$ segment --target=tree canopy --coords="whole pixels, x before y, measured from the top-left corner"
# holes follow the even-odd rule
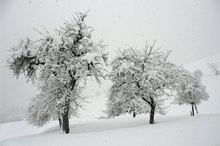
[[[76,13],[72,20],[64,23],[64,26],[55,30],[55,35],[53,35],[47,31],[43,33],[39,32],[42,37],[36,41],[27,38],[20,42],[18,46],[12,48],[12,55],[8,62],[10,68],[16,77],[23,73],[28,80],[37,81],[37,85],[40,91],[38,95],[33,99],[29,108],[28,121],[31,124],[42,126],[51,120],[59,118],[62,122],[63,131],[67,133],[69,132],[69,116],[73,115],[77,115],[77,110],[82,106],[81,103],[85,99],[80,96],[80,91],[83,86],[79,84],[86,81],[88,76],[94,76],[98,83],[99,81],[106,76],[105,64],[107,60],[107,54],[105,50],[105,45],[102,44],[102,41],[95,43],[92,39],[92,27],[88,26],[85,21],[87,14],[80,13]]]
[[[154,114],[157,110],[160,114],[164,113],[164,108],[163,101],[168,98],[163,95],[168,95],[168,92],[173,90],[175,83],[177,66],[167,60],[170,53],[170,51],[164,52],[159,49],[155,47],[155,42],[151,45],[147,44],[145,48],[141,50],[136,50],[132,48],[127,49],[120,51],[118,56],[113,60],[112,65],[112,71],[110,77],[113,83],[111,90],[111,98],[115,96],[122,100],[126,99],[130,100],[129,98],[131,97],[136,99],[137,102],[141,100],[143,104],[144,103],[148,105],[151,110],[150,123],[153,124],[154,122]]]

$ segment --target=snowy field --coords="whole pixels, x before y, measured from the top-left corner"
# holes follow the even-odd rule
[[[220,42],[220,8],[219,0],[209,0],[182,1],[170,0],[169,2],[161,0],[155,1],[143,1],[121,0],[114,2],[106,0],[75,1],[67,0],[52,0],[46,1],[38,0],[14,1],[0,0],[0,51],[0,146],[220,146],[220,54],[219,50]],[[150,113],[133,116],[127,113],[115,118],[106,118],[111,112],[110,107],[118,112],[130,111],[138,113],[138,107],[142,108],[140,112],[145,113],[146,106],[142,105],[143,99],[154,110],[156,104],[156,111],[164,103],[165,115],[155,114],[155,124],[149,124]],[[179,97],[189,98],[188,104],[196,105],[196,116],[190,116],[192,106],[182,104],[182,100],[175,100],[182,105],[173,104],[175,96],[168,96],[164,93],[173,87],[177,89],[173,93]],[[68,114],[81,106],[79,97],[83,97],[86,101],[77,112],[78,116],[69,118]],[[59,126],[58,120],[47,122],[50,117],[62,119],[63,131]],[[34,86],[31,82],[26,84],[26,78],[37,80]],[[168,59],[165,53],[167,49],[173,51]],[[193,95],[190,90],[196,92],[197,101],[193,101]],[[180,67],[179,69],[174,68],[167,62],[171,62]],[[81,92],[81,83],[85,79],[86,85]],[[109,72],[113,73],[105,80],[101,79]],[[18,76],[21,72],[25,74],[16,80],[13,74]],[[138,48],[143,48],[146,40],[145,51],[140,53]],[[120,56],[111,65],[109,64],[116,56]],[[119,102],[116,97],[110,100],[111,95],[119,97]],[[181,67],[191,72],[180,71]],[[39,128],[32,124],[45,125]],[[24,43],[17,43],[24,37]],[[141,96],[141,102],[135,98]],[[155,51],[154,50],[159,47],[163,49]],[[99,77],[102,83],[98,85]],[[35,96],[35,102],[30,101]],[[30,126],[25,119],[29,119]],[[89,18],[84,21],[87,14]],[[193,75],[194,70],[198,73]],[[126,51],[122,50],[132,47]]]
[[[107,146],[120,145],[131,146],[135,145],[142,146],[190,146],[220,146],[220,141],[219,137],[220,133],[220,114],[206,114],[193,117],[187,116],[156,116],[156,125],[148,125],[148,115],[141,115],[136,118],[128,117],[122,117],[109,120],[105,119],[85,121],[85,120],[72,119],[71,124],[71,130],[70,135],[62,134],[55,121],[43,128],[39,129],[27,126],[24,122],[17,122],[1,124],[0,127],[1,132],[0,135],[1,140],[0,143],[1,146],[62,146],[60,145],[70,146],[74,145],[81,146]]]
[[[193,64],[188,65],[188,68],[192,67],[191,71],[201,68],[204,73],[202,80],[210,96],[210,99],[198,106],[200,114],[192,118],[189,114],[191,107],[189,106],[170,105],[167,110],[169,112],[164,116],[156,115],[155,119],[157,124],[151,125],[148,124],[149,119],[149,115],[140,115],[133,119],[130,115],[123,116],[113,119],[97,119],[102,115],[105,108],[105,100],[107,99],[100,96],[104,96],[104,91],[101,90],[99,98],[93,98],[81,114],[81,118],[72,118],[70,122],[71,131],[69,135],[63,134],[58,126],[58,121],[54,121],[41,128],[34,127],[27,125],[24,121],[4,123],[0,124],[0,146],[58,146],[62,145],[69,146],[75,145],[80,146],[103,146],[122,145],[131,146],[135,145],[142,146],[186,146],[220,146],[220,141],[219,137],[220,133],[220,97],[219,99],[220,92],[219,88],[220,76],[216,76],[212,74],[206,64],[207,60],[216,61],[220,58],[220,54],[211,58],[204,59]]]

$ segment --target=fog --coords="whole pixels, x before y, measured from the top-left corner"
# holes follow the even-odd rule
[[[25,0],[21,1],[17,0],[0,0],[0,7],[0,68],[0,114],[15,109],[25,106],[29,103],[29,99],[36,95],[36,88],[30,83],[26,84],[26,80],[22,77],[17,80],[6,66],[6,61],[10,54],[9,50],[12,46],[17,44],[22,38],[29,37],[36,39],[40,36],[32,29],[35,28],[42,31],[46,28],[51,32],[55,28],[62,26],[64,20],[70,20],[75,12],[85,12],[90,10],[86,23],[94,28],[93,36],[96,41],[103,39],[108,48],[110,58],[114,57],[115,51],[119,48],[123,48],[132,46],[136,48],[140,48],[144,47],[146,40],[150,43],[157,39],[157,46],[161,47],[165,50],[172,50],[170,60],[179,65],[183,64],[187,64],[205,57],[214,55],[220,53],[220,1],[216,0],[171,0],[167,1],[161,0],[119,0],[115,1],[107,0],[82,0],[78,1],[72,0]],[[91,92],[98,92],[91,89]],[[103,97],[103,94],[98,95]]]

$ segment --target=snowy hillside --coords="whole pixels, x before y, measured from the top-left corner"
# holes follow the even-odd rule
[[[199,69],[200,70],[203,72],[202,81],[204,85],[205,85],[210,97],[208,101],[201,104],[198,107],[199,112],[204,114],[205,113],[220,113],[220,105],[219,107],[220,99],[219,97],[220,93],[220,75],[215,75],[213,71],[210,67],[208,63],[213,63],[220,64],[220,54],[217,55],[208,57],[186,65],[184,67],[187,69],[192,72]],[[169,114],[171,115],[175,114],[179,115],[180,114],[189,114],[190,111],[190,107],[185,105],[180,106],[178,105],[170,105],[168,109],[168,116]],[[219,68],[220,70],[220,65]]]
[[[220,146],[220,28],[220,1],[216,0],[192,0],[181,1],[171,0],[167,1],[159,0],[136,1],[132,0],[121,0],[114,2],[107,0],[74,1],[68,0],[51,0],[47,1],[39,0],[13,1],[0,0],[0,105],[0,146]]]
[[[220,80],[220,76],[215,76],[206,61],[215,62],[220,62],[220,55],[216,55],[184,66],[191,71],[199,69],[203,71],[202,81],[207,88],[210,98],[207,102],[205,102],[198,106],[199,114],[194,117],[189,116],[190,106],[169,105],[167,109],[168,112],[166,116],[155,115],[156,125],[149,125],[148,122],[149,115],[140,115],[133,119],[130,115],[123,116],[113,119],[96,119],[99,117],[104,115],[103,110],[105,110],[106,94],[111,84],[109,81],[105,81],[103,85],[94,84],[92,79],[88,81],[87,88],[83,94],[89,98],[89,101],[81,112],[80,118],[72,118],[71,122],[71,133],[68,135],[63,135],[59,128],[57,121],[52,122],[41,128],[32,127],[27,125],[24,121],[7,123],[0,124],[0,146],[20,146],[39,145],[44,146],[49,145],[58,146],[63,145],[67,146],[73,144],[82,146],[89,145],[100,146],[124,145],[128,146],[133,145],[146,145],[157,146],[164,145],[175,146],[173,145],[193,146],[197,145],[204,146],[210,145],[214,146],[218,146],[220,143],[219,137],[220,133],[220,105],[219,107],[220,99],[219,97],[220,93],[219,86]]]
[[[219,63],[220,65],[220,53],[219,55],[211,56],[195,62],[185,65],[185,69],[186,68],[193,72],[194,71],[198,69],[202,70],[203,74],[202,80],[204,84],[207,88],[207,90],[210,96],[210,99],[206,102],[205,102],[198,106],[199,112],[202,113],[220,113],[220,108],[219,104],[220,102],[220,98],[218,98],[218,95],[220,95],[219,85],[220,81],[220,76],[215,76],[212,70],[207,63]],[[88,103],[85,103],[85,105],[84,110],[80,110],[80,117],[83,118],[93,118],[91,119],[97,118],[104,115],[103,111],[104,111],[106,107],[106,103],[107,99],[106,95],[108,92],[109,87],[111,86],[111,82],[109,81],[103,81],[103,85],[98,85],[94,80],[90,79],[89,79],[87,84],[87,88],[84,90],[83,95],[84,96],[88,97]],[[15,108],[2,114],[2,121],[11,121],[20,120],[25,115],[24,110],[25,112],[24,108]],[[168,115],[174,115],[172,114],[179,115],[186,114],[188,115],[190,111],[190,106],[168,105],[170,107],[166,110]],[[21,111],[18,116],[18,112],[14,112],[17,111]]]
[[[210,97],[208,101],[204,102],[199,105],[198,106],[199,113],[205,114],[220,113],[220,105],[219,107],[220,99],[219,97],[220,93],[220,89],[219,91],[220,85],[220,76],[207,76],[202,78],[203,84],[205,85]],[[190,114],[191,107],[186,105],[180,105],[182,106],[177,105],[173,105],[171,104],[167,110],[168,110],[167,114],[169,115],[173,115]]]
[[[68,135],[62,134],[58,127],[56,122],[53,123],[41,129],[39,129],[28,126],[22,122],[18,122],[2,124],[0,126],[1,133],[0,134],[0,145],[3,146],[59,146],[63,145],[68,146],[76,145],[79,146],[110,146],[117,145],[134,146],[132,145],[144,146],[148,145],[153,146],[197,146],[195,145],[204,146],[218,146],[220,143],[219,137],[220,133],[220,114],[211,114],[209,115],[200,115],[195,117],[185,116],[156,116],[157,122],[155,125],[149,125],[146,115],[140,116],[136,118],[126,117],[122,117],[114,119],[97,120],[89,121],[80,121],[76,119],[71,121],[71,126],[72,132]]]
[[[214,74],[213,70],[212,69],[209,64],[211,63],[215,63],[218,67],[219,70],[220,68],[220,54],[218,54],[213,56],[207,57],[189,64],[185,65],[185,68],[191,71],[195,71],[195,70],[199,69],[203,72],[203,76],[205,77],[209,76],[213,76]]]

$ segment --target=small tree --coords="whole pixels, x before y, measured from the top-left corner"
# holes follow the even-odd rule
[[[107,58],[107,55],[104,50],[105,46],[101,43],[94,43],[91,36],[92,28],[86,25],[85,20],[87,14],[77,13],[74,19],[69,22],[65,22],[65,26],[55,31],[56,35],[52,35],[47,31],[44,33],[39,32],[43,37],[37,41],[33,41],[28,38],[23,41],[22,40],[18,46],[12,48],[12,55],[9,61],[9,69],[13,71],[14,75],[18,77],[23,72],[29,82],[30,78],[33,82],[37,81],[38,87],[40,91],[38,95],[32,101],[28,111],[29,111],[27,119],[29,123],[38,126],[42,126],[51,120],[58,119],[62,128],[65,133],[69,133],[69,120],[70,116],[77,116],[77,110],[81,107],[84,100],[80,95],[81,88],[79,83],[85,82],[88,76],[93,76],[98,82],[105,77],[105,62]]]
[[[122,101],[131,97],[134,97],[136,101],[141,101],[145,103],[150,109],[150,124],[154,124],[154,116],[156,111],[162,114],[164,113],[164,108],[163,101],[167,99],[167,93],[172,90],[174,85],[175,79],[176,66],[173,64],[167,61],[168,55],[169,57],[170,52],[166,53],[163,52],[159,49],[155,49],[155,41],[151,46],[147,45],[143,50],[139,51],[132,48],[120,51],[118,56],[113,60],[112,65],[112,71],[110,77],[113,83],[112,90],[110,91],[112,96],[121,100],[118,101]],[[138,106],[142,107],[143,104]],[[118,106],[122,106],[119,103]]]
[[[179,105],[184,104],[191,105],[192,109],[191,113],[191,117],[195,115],[194,108],[195,106],[197,114],[198,112],[197,105],[201,103],[203,101],[205,101],[209,99],[209,96],[204,85],[202,85],[200,75],[199,77],[196,71],[194,74],[193,74],[186,70],[182,69],[180,72],[179,78],[178,82],[179,82],[176,89],[177,93],[177,97],[174,99],[174,103],[181,104]]]

